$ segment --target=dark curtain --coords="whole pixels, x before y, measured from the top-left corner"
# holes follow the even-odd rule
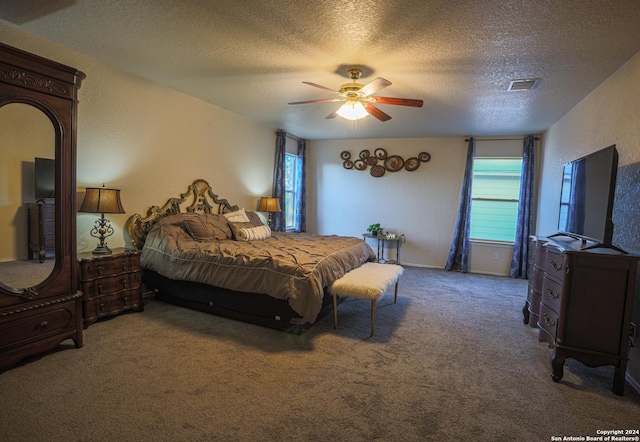
[[[521,180],[516,228],[516,234],[514,244],[513,254],[509,273],[510,277],[527,279],[527,268],[529,248],[528,238],[533,229],[533,196],[535,164],[534,158],[535,154],[535,138],[531,135],[524,138],[523,157],[521,175]]]
[[[295,215],[295,224],[296,222],[295,231],[298,232],[306,232],[306,141],[301,139],[298,142],[298,164],[297,173],[298,171],[297,182],[298,188],[296,193],[297,197]]]
[[[285,231],[285,189],[284,174],[286,147],[286,132],[279,129],[276,133],[276,140],[275,153],[272,196],[279,199],[282,212],[277,212],[272,214],[270,228],[274,231]]]
[[[469,138],[465,172],[462,187],[458,214],[452,243],[445,269],[449,271],[454,270],[458,270],[464,273],[469,272],[470,244],[470,225],[471,203],[471,197],[473,166],[473,159],[475,151],[475,142],[473,138]]]

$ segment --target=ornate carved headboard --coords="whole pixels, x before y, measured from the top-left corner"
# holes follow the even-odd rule
[[[126,228],[130,237],[131,245],[138,249],[142,249],[149,229],[159,220],[166,216],[181,213],[217,213],[221,214],[235,211],[240,209],[237,205],[232,205],[225,199],[219,199],[217,195],[213,193],[210,185],[204,179],[196,179],[188,188],[187,192],[181,194],[179,198],[169,198],[161,207],[157,206],[151,206],[147,211],[145,216],[137,214],[128,219]]]

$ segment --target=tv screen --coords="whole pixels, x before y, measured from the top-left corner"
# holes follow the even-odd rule
[[[612,214],[618,163],[618,154],[614,144],[606,148],[564,165],[563,171],[558,228],[559,232],[605,245],[612,245],[613,227]]]
[[[55,198],[55,160],[53,159],[40,158],[36,157],[35,160],[35,196],[36,200],[42,200],[51,198]]]

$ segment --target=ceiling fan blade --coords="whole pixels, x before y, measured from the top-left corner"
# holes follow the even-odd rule
[[[413,99],[396,98],[388,97],[379,97],[371,97],[375,103],[380,104],[400,105],[404,106],[421,107],[423,106],[423,100]]]
[[[325,90],[326,91],[331,92],[336,94],[340,94],[340,92],[323,86],[313,83],[304,81],[303,83],[311,86],[314,87]]]
[[[371,95],[380,90],[391,85],[392,83],[384,78],[378,77],[360,89],[359,92],[363,94],[365,97]]]
[[[326,117],[324,118],[327,119],[332,119],[339,115],[338,114],[337,112],[338,112],[339,108],[335,110]]]
[[[344,99],[340,98],[333,98],[331,99],[325,99],[313,100],[294,102],[290,102],[287,104],[292,105],[305,104],[312,103],[329,102],[344,101]]]
[[[390,116],[370,103],[367,103],[364,107],[367,112],[378,119],[383,122],[391,119],[391,116]]]

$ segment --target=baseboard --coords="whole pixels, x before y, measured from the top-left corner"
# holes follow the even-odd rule
[[[628,383],[633,387],[636,392],[640,393],[640,383],[638,383],[627,371],[625,378]]]

